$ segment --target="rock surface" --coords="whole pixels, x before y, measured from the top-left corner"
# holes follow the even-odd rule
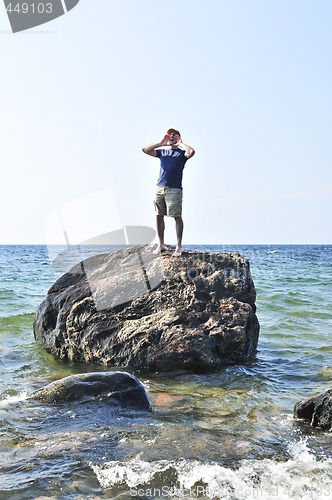
[[[98,363],[108,366],[129,367],[142,371],[169,371],[179,369],[199,370],[214,369],[225,365],[244,361],[254,355],[258,343],[259,325],[255,312],[256,291],[250,273],[249,262],[238,254],[215,253],[184,251],[181,258],[173,257],[171,249],[160,255],[154,255],[151,246],[139,246],[89,258],[75,266],[52,286],[36,313],[34,323],[35,339],[57,358]]]
[[[29,396],[30,399],[34,399],[46,403],[61,403],[70,401],[85,400],[97,398],[113,405],[128,406],[143,409],[150,409],[150,402],[143,386],[135,376],[125,372],[115,371],[113,372],[101,372],[72,375],[55,381],[36,391]]]
[[[294,417],[305,420],[307,422],[313,427],[317,427],[323,430],[328,430],[332,429],[332,388],[325,391],[324,393],[307,398],[295,404],[294,411]]]

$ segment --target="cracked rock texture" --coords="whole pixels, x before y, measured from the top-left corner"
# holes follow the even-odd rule
[[[229,364],[244,362],[255,354],[259,332],[259,324],[255,312],[256,291],[250,273],[249,261],[238,254],[184,251],[181,258],[173,257],[171,249],[155,256],[152,251],[153,247],[147,245],[123,249],[116,252],[91,257],[78,264],[56,281],[35,314],[34,327],[35,339],[57,358],[118,367],[129,367],[137,371],[207,370],[216,369]]]

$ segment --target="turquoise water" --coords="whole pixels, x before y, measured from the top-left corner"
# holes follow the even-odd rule
[[[249,364],[232,366],[210,374],[183,373],[138,375],[146,387],[152,402],[153,412],[111,409],[102,403],[79,403],[48,406],[27,400],[27,394],[53,380],[73,373],[101,370],[106,368],[59,362],[34,343],[32,329],[34,312],[59,274],[51,266],[47,246],[1,246],[0,255],[0,498],[34,499],[39,498],[74,499],[86,498],[101,499],[159,498],[264,499],[305,499],[332,498],[332,434],[311,429],[292,418],[294,402],[332,387],[332,246],[200,246],[192,247],[201,251],[235,251],[248,258],[257,293],[257,314],[261,327],[257,356]]]

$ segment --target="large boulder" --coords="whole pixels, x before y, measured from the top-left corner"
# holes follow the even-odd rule
[[[302,419],[313,427],[319,428],[323,430],[331,430],[332,426],[332,387],[321,394],[309,397],[295,404],[294,409],[294,418]]]
[[[248,260],[237,254],[184,251],[181,258],[172,256],[171,250],[155,255],[149,245],[123,249],[113,253],[94,256],[76,265],[53,285],[35,315],[34,332],[36,340],[57,357],[63,359],[101,363],[107,366],[129,367],[142,371],[169,371],[179,369],[201,370],[217,368],[228,364],[242,362],[254,355],[258,343],[259,325],[255,312],[256,295]]]
[[[100,372],[71,375],[55,381],[45,386],[31,394],[28,398],[33,399],[46,403],[61,403],[80,400],[91,400],[96,399],[105,401],[109,404],[117,406],[128,406],[143,409],[150,409],[150,403],[146,393],[144,387],[138,379],[132,375],[125,372],[115,371],[113,372]]]

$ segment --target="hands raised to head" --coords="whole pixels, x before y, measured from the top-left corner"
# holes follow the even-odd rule
[[[182,140],[179,134],[173,133],[171,134],[166,134],[162,140],[161,143],[161,145],[166,145],[177,146],[182,143]]]

